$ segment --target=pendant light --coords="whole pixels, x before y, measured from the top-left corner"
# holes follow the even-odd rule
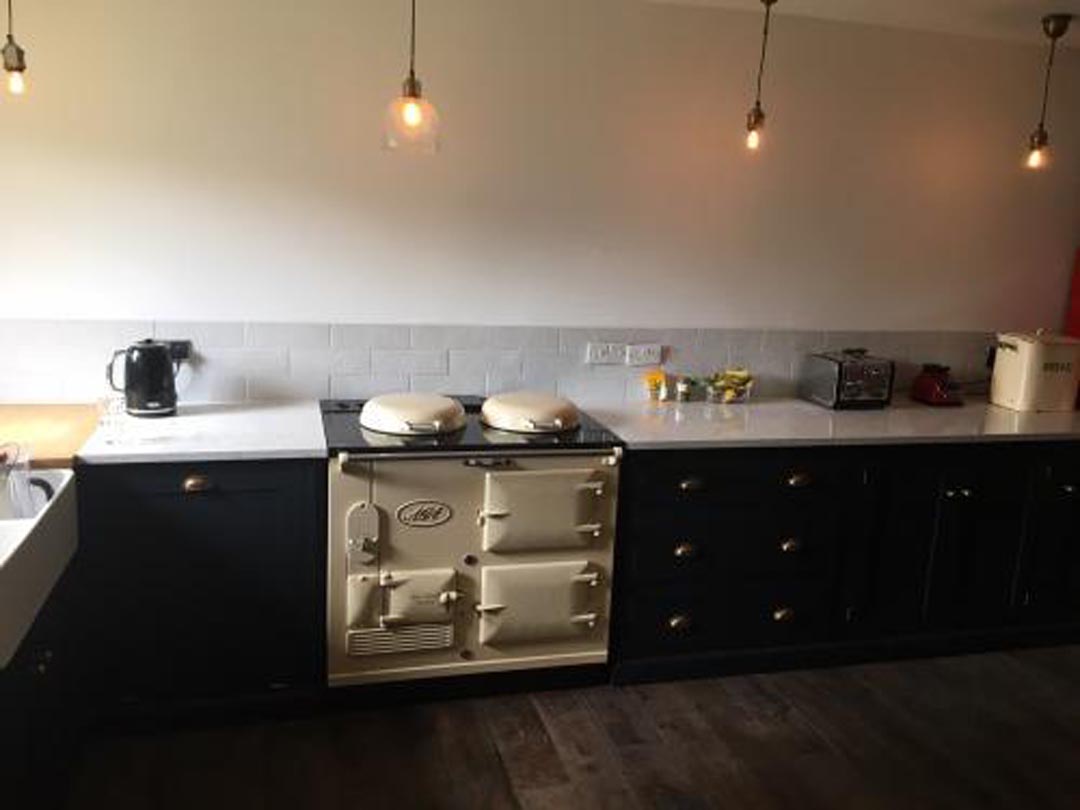
[[[402,94],[392,102],[387,110],[384,133],[384,145],[387,149],[405,152],[432,154],[439,148],[439,118],[435,107],[423,97],[421,81],[417,77],[415,71],[416,31],[416,0],[411,0],[411,12],[409,50],[409,72],[403,84]]]
[[[1029,137],[1029,150],[1025,164],[1029,169],[1036,170],[1043,168],[1047,162],[1047,149],[1049,141],[1045,125],[1047,107],[1051,77],[1057,42],[1067,31],[1072,18],[1072,14],[1052,14],[1042,17],[1042,27],[1045,34],[1050,40],[1050,47],[1045,72],[1040,118],[1036,128]]]
[[[746,145],[749,150],[754,151],[759,149],[761,141],[761,131],[764,126],[766,117],[761,104],[761,89],[767,49],[771,12],[771,8],[777,0],[760,0],[765,7],[765,13],[760,58],[757,76],[755,101],[753,106],[747,115],[747,128]]]
[[[13,0],[7,0],[8,31],[5,43],[0,51],[2,57],[3,67],[6,74],[6,85],[9,93],[16,96],[23,95],[26,90],[25,74],[26,66],[25,52],[16,42],[13,35]]]

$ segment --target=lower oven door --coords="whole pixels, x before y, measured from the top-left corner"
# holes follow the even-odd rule
[[[480,616],[479,639],[481,644],[493,646],[539,643],[587,638],[595,634],[604,601],[596,596],[603,593],[600,572],[591,569],[587,560],[489,566],[483,568],[481,580],[481,603],[476,609]]]

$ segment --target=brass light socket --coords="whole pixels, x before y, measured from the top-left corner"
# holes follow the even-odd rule
[[[15,41],[13,37],[9,34],[6,42],[0,52],[2,54],[3,68],[6,72],[24,72],[27,68],[25,56],[25,52]]]
[[[411,74],[404,80],[402,93],[403,97],[417,99],[422,98],[422,82],[414,75]]]
[[[759,103],[755,103],[754,107],[747,113],[747,130],[752,131],[761,130],[764,126],[766,117],[763,109]]]

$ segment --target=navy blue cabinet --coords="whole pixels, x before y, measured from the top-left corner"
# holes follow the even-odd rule
[[[983,444],[629,452],[624,471],[617,562],[615,626],[616,677],[622,679],[900,654],[923,650],[939,652],[1020,639],[1053,625],[1080,630],[1080,444],[990,443]]]
[[[68,664],[68,615],[65,609],[66,584],[69,579],[63,578],[41,611],[13,658],[0,673],[0,780],[7,807],[56,807],[62,802],[65,779],[75,748],[76,728],[70,713],[71,702],[66,695],[66,677]]]
[[[314,460],[191,464],[80,466],[77,471],[80,500],[80,547],[74,566],[79,671],[82,688],[106,706],[117,703],[240,696],[276,690],[311,687],[322,680],[325,624],[325,464]]]
[[[1024,622],[1053,625],[1080,622],[1080,448],[1045,453],[1036,468],[1033,486],[1032,507],[1030,511],[1021,569],[1017,587],[1017,600],[1020,617]]]

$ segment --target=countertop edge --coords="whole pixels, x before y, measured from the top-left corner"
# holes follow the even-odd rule
[[[819,438],[798,438],[782,439],[756,438],[721,440],[679,440],[633,441],[620,437],[628,450],[694,450],[747,448],[824,447],[848,446],[853,447],[974,444],[995,444],[1053,442],[1067,443],[1080,441],[1080,435],[1055,433],[1057,434],[1031,434],[1011,436],[973,435],[893,437]]]

